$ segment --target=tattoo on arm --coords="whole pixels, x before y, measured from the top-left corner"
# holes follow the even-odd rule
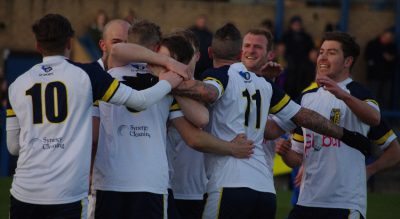
[[[209,104],[214,102],[218,97],[219,93],[218,89],[214,86],[203,82],[202,81],[192,80],[188,80],[190,81],[185,81],[180,84],[177,88],[173,90],[173,94],[175,95],[188,97],[199,101],[204,102]]]
[[[297,125],[311,130],[320,134],[321,134],[339,139],[343,136],[343,129],[340,127],[336,125],[318,113],[316,112],[302,107],[298,113],[292,118],[292,121]]]

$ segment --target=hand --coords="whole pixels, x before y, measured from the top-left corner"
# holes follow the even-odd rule
[[[366,167],[366,173],[367,181],[373,174],[374,176],[375,172],[372,167],[373,166],[369,165]]]
[[[371,153],[371,147],[372,149],[371,142],[366,137],[361,134],[357,132],[346,130],[348,129],[343,128],[343,136],[339,139],[347,145],[358,150],[366,156],[370,155]]]
[[[343,100],[346,97],[350,95],[350,94],[341,88],[337,85],[337,82],[333,81],[333,80],[326,76],[317,76],[316,81],[316,82],[326,90],[333,94],[336,98]]]
[[[189,76],[191,75],[190,70],[188,66],[177,61],[171,58],[170,58],[166,66],[165,67],[169,70],[175,72],[179,75],[185,80],[191,79],[190,78]]]
[[[294,183],[295,187],[300,187],[302,179],[302,174],[303,176],[304,169],[303,165],[301,166],[300,166],[299,170],[294,180]]]
[[[291,142],[282,138],[281,138],[277,140],[275,144],[275,152],[281,156],[283,157],[287,155],[287,154],[291,149]]]
[[[271,80],[279,76],[283,70],[283,67],[278,63],[271,61],[269,61],[261,67],[261,69],[262,75],[266,77]]]
[[[254,149],[253,141],[247,139],[247,138],[245,134],[238,134],[231,142],[235,144],[234,145],[231,149],[231,154],[233,157],[240,158],[248,158],[254,153],[253,149]]]
[[[178,86],[183,80],[181,76],[170,71],[169,71],[165,73],[161,73],[159,76],[159,80],[165,80],[169,82],[171,86],[171,88],[174,88]]]
[[[147,66],[151,73],[152,75],[153,73],[153,75],[158,77],[159,75],[168,71],[165,67],[159,65],[149,64]]]

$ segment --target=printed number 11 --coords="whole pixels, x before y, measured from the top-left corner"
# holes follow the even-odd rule
[[[257,129],[260,128],[260,123],[261,111],[261,98],[260,91],[256,89],[256,93],[251,96],[250,95],[249,91],[246,88],[246,90],[242,92],[243,97],[245,97],[247,101],[247,104],[245,114],[245,126],[248,126],[250,113],[250,107],[253,99],[256,103],[256,109],[257,113],[256,122],[256,127]]]

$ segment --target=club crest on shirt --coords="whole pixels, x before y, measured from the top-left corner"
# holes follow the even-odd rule
[[[142,64],[130,64],[132,68],[131,67],[131,72],[139,73],[146,74],[144,73],[149,73],[149,72],[146,65]]]
[[[239,75],[247,81],[244,82],[250,82],[251,81],[250,78],[251,80],[250,73],[245,71],[241,71],[240,70]]]
[[[339,108],[334,108],[331,110],[330,117],[330,122],[331,120],[334,124],[339,125],[340,121],[340,115],[341,117],[340,110]]]
[[[51,68],[53,67],[42,65],[41,68],[44,72],[45,73],[40,73],[39,76],[49,76],[54,74],[50,71],[54,70]]]

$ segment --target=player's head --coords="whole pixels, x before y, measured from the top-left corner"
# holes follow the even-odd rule
[[[193,32],[189,30],[185,30],[181,31],[178,31],[172,34],[174,35],[181,36],[185,38],[191,45],[193,49],[194,53],[194,54],[192,57],[192,58],[188,64],[190,71],[193,75],[195,70],[196,64],[200,58],[200,47],[199,42],[197,38]]]
[[[162,38],[161,45],[159,51],[159,53],[161,53],[169,56],[182,63],[187,64],[190,62],[194,54],[194,51],[192,46],[188,40],[185,37],[177,35],[172,35],[163,39]]]
[[[129,42],[138,44],[147,48],[154,51],[157,51],[161,40],[162,34],[160,30],[160,27],[154,23],[145,20],[141,20],[133,24],[129,31]]]
[[[211,46],[209,49],[209,54],[213,59],[218,60],[222,60],[239,61],[242,43],[242,39],[240,31],[236,27],[236,26],[231,23],[227,23],[222,27],[217,30],[213,38]]]
[[[252,71],[256,73],[260,71],[261,67],[268,61],[270,53],[272,50],[273,41],[273,37],[271,33],[267,30],[263,29],[250,29],[244,37],[242,47],[242,53],[241,60],[248,70]]]
[[[192,46],[188,40],[185,37],[177,35],[172,35],[162,39],[158,53],[168,56],[169,56],[178,61],[182,63],[187,64],[191,61],[194,54],[194,51]],[[150,64],[148,65],[153,73],[158,74],[159,74],[166,71],[167,70],[162,67],[158,66],[155,66]]]
[[[324,35],[317,60],[317,75],[325,75],[335,80],[336,79],[340,81],[348,77],[351,69],[360,53],[360,48],[353,37],[346,33],[340,32],[328,32],[324,34]]]
[[[105,26],[103,31],[102,38],[99,42],[100,47],[103,53],[103,61],[105,61],[109,54],[111,50],[113,44],[120,43],[126,43],[128,40],[128,31],[130,27],[130,25],[127,21],[119,19],[115,19],[108,22]]]
[[[68,19],[58,14],[48,14],[36,21],[32,26],[32,30],[36,38],[37,48],[41,54],[45,56],[54,55],[64,55],[68,56],[71,48],[71,39],[74,35],[74,31]]]

